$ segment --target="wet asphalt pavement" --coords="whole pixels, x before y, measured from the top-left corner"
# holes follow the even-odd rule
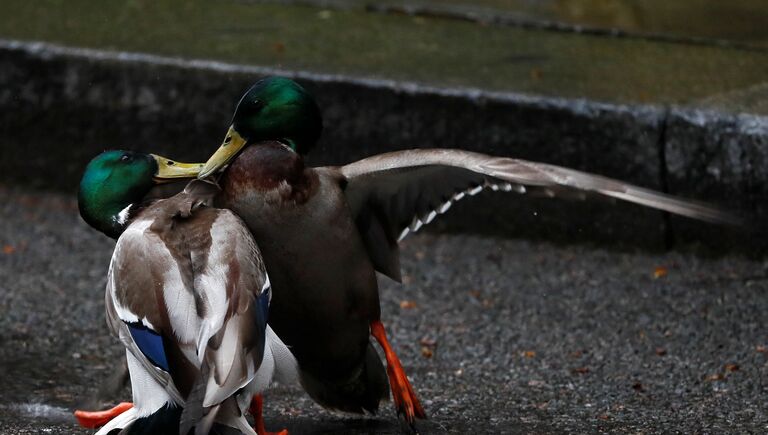
[[[404,286],[381,279],[382,312],[392,340],[431,419],[417,424],[420,433],[671,433],[765,433],[768,429],[768,336],[765,324],[768,311],[768,262],[734,257],[707,259],[680,253],[657,254],[621,252],[581,246],[565,246],[459,235],[424,235],[408,238],[403,245]],[[95,390],[123,352],[107,333],[103,310],[105,276],[113,242],[89,229],[78,217],[75,198],[57,194],[35,193],[0,188],[0,434],[41,433],[60,434],[91,433],[76,427],[70,411]],[[394,434],[408,431],[396,418],[390,403],[376,417],[359,418],[324,412],[296,387],[282,386],[268,392],[265,415],[270,429],[287,428],[294,434]],[[127,389],[119,399],[130,399]]]

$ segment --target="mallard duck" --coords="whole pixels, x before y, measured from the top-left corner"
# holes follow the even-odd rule
[[[110,264],[105,297],[108,327],[126,348],[126,358],[132,387],[133,407],[111,420],[96,434],[106,434],[116,429],[132,434],[187,433],[194,428],[194,434],[226,433],[228,427],[244,433],[256,433],[244,418],[246,407],[260,405],[257,395],[268,387],[274,376],[286,382],[296,376],[296,362],[289,350],[267,324],[271,285],[257,247],[246,226],[233,212],[207,206],[220,189],[214,183],[192,180],[181,193],[166,199],[142,202],[156,179],[168,176],[167,169],[172,166],[175,176],[193,176],[200,170],[199,165],[184,165],[156,156],[125,151],[107,151],[94,158],[87,166],[80,185],[79,198],[80,212],[85,221],[109,236],[118,238]]]
[[[454,202],[488,189],[520,193],[533,192],[551,196],[565,194],[608,196],[689,217],[714,222],[733,222],[732,216],[706,205],[687,201],[615,180],[548,164],[491,156],[459,150],[424,149],[395,152],[371,157],[340,167],[306,167],[302,157],[317,141],[323,128],[319,108],[310,94],[290,79],[271,77],[258,82],[241,98],[221,147],[212,155],[198,177],[205,178],[226,167],[220,180],[223,192],[216,200],[217,206],[231,209],[245,221],[263,253],[275,290],[270,312],[270,324],[291,349],[299,362],[301,383],[312,398],[325,407],[350,412],[376,411],[380,401],[388,396],[385,371],[368,337],[373,336],[384,349],[388,379],[396,409],[409,423],[426,415],[394,351],[388,342],[381,318],[375,270],[400,282],[398,241],[447,211]]]

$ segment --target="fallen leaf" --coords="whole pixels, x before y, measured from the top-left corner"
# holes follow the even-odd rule
[[[527,351],[523,351],[523,353],[522,353],[525,358],[533,358],[536,356],[536,352],[534,351],[529,350]]]
[[[668,275],[668,269],[665,267],[662,266],[655,268],[653,276],[656,279],[664,277]]]
[[[588,367],[580,367],[572,369],[572,372],[576,374],[582,374],[580,375],[588,374],[590,370],[589,369]]]
[[[437,341],[431,338],[427,337],[423,337],[420,341],[420,344],[423,346],[432,347],[436,347],[437,343]]]
[[[433,355],[433,351],[428,347],[424,346],[422,347],[421,348],[421,352],[422,356],[426,358],[431,358]]]
[[[740,370],[740,366],[738,364],[732,363],[728,363],[730,364],[726,364],[724,368],[725,368],[726,372],[735,372]]]
[[[581,350],[577,350],[570,353],[569,356],[572,358],[577,358],[581,357],[583,353]]]
[[[543,75],[542,71],[538,68],[532,68],[530,71],[530,76],[531,80],[537,81],[541,79]]]
[[[400,308],[403,309],[411,309],[416,308],[417,304],[413,301],[408,300],[404,300],[400,302]]]
[[[272,48],[274,52],[278,54],[282,54],[286,51],[286,47],[285,43],[279,41],[274,43],[273,42]]]
[[[767,347],[763,345],[757,345],[755,349],[757,352],[762,353],[768,353],[768,347]]]
[[[705,378],[708,381],[719,381],[724,379],[726,377],[721,373],[715,373],[717,374],[710,375]]]
[[[601,414],[603,415],[599,415],[597,418],[601,420],[608,420],[611,418],[606,414]]]
[[[661,356],[665,356],[667,353],[666,349],[659,347],[655,350],[656,355]]]
[[[16,247],[12,245],[4,245],[3,248],[3,253],[8,255],[12,254],[16,251]]]

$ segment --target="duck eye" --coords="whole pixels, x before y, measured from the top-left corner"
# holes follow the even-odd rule
[[[120,159],[120,160],[124,162],[128,162],[128,161],[132,160],[132,157],[128,154],[123,154]]]
[[[250,108],[252,112],[259,112],[265,105],[265,104],[262,100],[256,99],[252,102],[251,108]]]

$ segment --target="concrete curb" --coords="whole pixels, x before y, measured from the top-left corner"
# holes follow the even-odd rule
[[[187,160],[203,160],[220,141],[239,95],[257,78],[271,74],[289,75],[304,83],[319,99],[327,125],[321,145],[310,157],[313,164],[338,164],[387,150],[421,147],[459,148],[561,164],[744,210],[759,218],[766,217],[768,190],[768,119],[759,116],[722,114],[681,107],[631,106],[465,89],[446,89],[384,80],[290,71],[198,60],[188,60],[151,55],[64,47],[46,43],[0,40],[0,138],[0,182],[73,191],[86,161],[105,148],[127,148],[152,151]],[[461,205],[442,226],[452,229],[479,229],[483,232],[570,242],[587,241],[623,246],[665,247],[673,240],[749,252],[763,252],[768,238],[667,218],[661,214],[628,206],[511,199],[502,195],[491,195],[479,201]]]

